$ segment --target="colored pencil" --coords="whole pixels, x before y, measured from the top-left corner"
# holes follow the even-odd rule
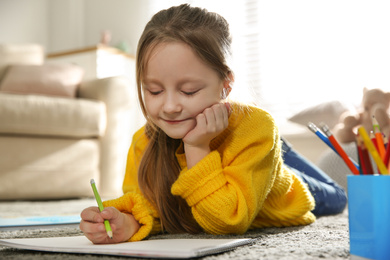
[[[366,174],[364,173],[365,169],[365,165],[363,161],[363,157],[361,148],[359,146],[357,141],[356,140],[356,145],[358,153],[358,162],[360,167],[359,170],[360,175]]]
[[[308,125],[307,125],[310,130],[315,134],[326,144],[333,150],[337,153],[336,149],[334,147],[329,140],[320,130],[314,123],[310,122],[309,121]]]
[[[91,179],[90,181],[93,192],[99,208],[100,212],[103,211],[104,207],[100,196],[97,190],[94,179]],[[105,222],[104,223],[107,234],[112,240],[113,236],[113,233],[109,222],[107,219],[103,221]]]
[[[367,149],[364,144],[364,142],[361,136],[358,134],[356,137],[356,142],[358,150],[360,165],[360,172],[364,175],[373,175],[373,170],[371,162]]]
[[[385,167],[386,165],[389,169],[390,154],[390,145],[388,142],[386,149],[385,157],[383,161],[384,161]]]
[[[375,136],[377,145],[377,148],[381,157],[382,161],[384,161],[386,154],[386,152],[383,138],[378,121],[376,120],[375,116],[372,116],[373,126]]]
[[[307,126],[311,131],[315,134],[326,144],[338,155],[341,157],[338,151],[337,151],[329,140],[327,136],[324,135],[321,131],[314,123],[310,122],[309,122]],[[360,168],[358,163],[356,163],[353,159],[349,157],[350,161],[354,164],[357,169],[359,169]]]
[[[325,134],[336,150],[340,156],[344,161],[348,167],[354,175],[359,175],[359,171],[358,167],[356,167],[344,150],[340,145],[336,139],[331,132],[329,128],[326,124],[323,124],[321,127]]]
[[[376,164],[381,174],[388,174],[388,172],[387,168],[381,158],[379,154],[371,140],[364,126],[362,126],[358,128],[359,135],[363,138],[364,143],[366,147],[370,153]]]
[[[377,141],[375,135],[373,131],[370,131],[369,136],[376,149],[378,152],[379,153]]]

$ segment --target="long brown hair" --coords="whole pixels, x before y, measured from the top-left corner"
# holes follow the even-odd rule
[[[190,46],[201,59],[209,66],[216,71],[222,80],[229,78],[231,72],[227,64],[226,58],[230,51],[231,39],[228,24],[224,18],[219,15],[201,8],[193,7],[185,4],[160,11],[154,15],[146,26],[138,44],[136,63],[136,75],[138,95],[142,110],[147,121],[145,131],[150,140],[144,152],[138,171],[138,179],[140,188],[144,195],[158,210],[162,227],[166,231],[170,233],[197,233],[202,230],[193,217],[191,210],[185,200],[180,197],[172,195],[171,186],[178,179],[181,169],[175,156],[175,152],[182,141],[171,138],[149,120],[143,98],[142,83],[143,83],[149,57],[153,49],[159,44],[165,42],[182,42]]]

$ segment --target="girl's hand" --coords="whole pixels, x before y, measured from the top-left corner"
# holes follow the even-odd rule
[[[186,135],[183,139],[187,162],[187,167],[190,168],[194,165],[210,152],[209,145],[212,139],[216,137],[228,127],[228,121],[230,109],[229,103],[218,103],[206,109],[196,117],[196,126],[190,131]]]
[[[101,213],[98,207],[90,207],[85,209],[81,212],[81,216],[80,229],[89,240],[95,244],[109,244],[122,242],[126,241],[132,237],[138,230],[140,226],[139,224],[131,214],[119,212],[116,208],[110,207],[105,208]],[[109,220],[113,234],[113,239],[109,238],[105,229],[104,221],[105,219]]]
[[[229,111],[229,107],[228,103],[219,103],[205,109],[202,113],[198,114],[196,118],[197,123],[194,129],[188,132],[184,138],[183,137],[183,142],[187,145],[200,147],[204,147],[209,145],[210,141],[218,135],[227,128],[228,124]]]

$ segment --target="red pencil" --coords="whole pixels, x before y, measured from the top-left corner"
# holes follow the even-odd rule
[[[359,171],[358,169],[352,162],[349,158],[349,157],[344,150],[340,145],[333,135],[329,129],[329,127],[323,123],[322,128],[324,132],[327,136],[329,140],[332,144],[341,157],[344,161],[348,167],[354,175],[359,175]]]
[[[385,166],[388,167],[389,163],[390,155],[390,143],[388,143],[386,149],[386,151],[384,161]]]
[[[364,142],[360,135],[358,134],[356,137],[357,141],[357,145],[360,162],[360,168],[361,172],[365,175],[371,175],[373,174],[373,170],[371,162],[368,151],[364,144]]]
[[[370,131],[370,138],[373,143],[375,147],[379,154],[379,152],[377,140],[373,131]]]

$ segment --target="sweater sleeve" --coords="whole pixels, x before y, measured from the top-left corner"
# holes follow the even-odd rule
[[[106,207],[116,207],[119,211],[132,214],[141,226],[137,233],[132,236],[129,241],[139,241],[145,238],[150,234],[159,232],[161,230],[160,225],[157,218],[157,213],[153,209],[153,208],[143,196],[134,192],[129,192],[119,198],[112,200],[105,201],[103,204]]]
[[[142,194],[139,189],[138,185],[137,172],[140,159],[142,155],[143,149],[146,146],[147,140],[144,134],[144,129],[142,128],[137,132],[135,133],[128,154],[127,158],[126,171],[123,186],[124,195],[122,197],[115,199],[106,201],[103,203],[105,207],[116,207],[119,211],[132,214],[141,226],[138,232],[131,237],[129,241],[138,241],[143,239],[150,234],[156,233],[161,231],[158,214],[156,210]]]
[[[195,218],[201,227],[207,232],[215,234],[244,233],[248,229],[260,210],[275,180],[276,172],[280,167],[280,149],[278,132],[271,118],[264,112],[260,115],[251,115],[251,120],[243,120],[226,138],[222,144],[190,169],[184,167],[171,190],[174,195],[178,195],[185,199],[190,207]]]

